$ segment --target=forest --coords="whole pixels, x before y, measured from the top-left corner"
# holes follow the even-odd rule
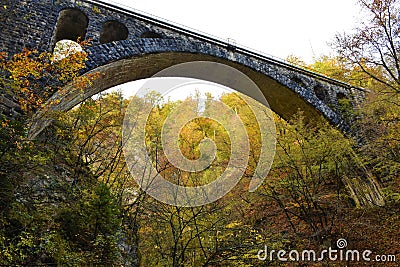
[[[254,193],[247,190],[260,156],[261,142],[260,129],[250,108],[240,93],[224,93],[217,99],[234,110],[245,126],[250,146],[247,165],[241,181],[228,194],[216,201],[202,206],[184,207],[165,204],[152,198],[135,181],[146,174],[139,168],[132,174],[125,160],[121,130],[128,104],[137,107],[137,120],[143,119],[143,107],[153,107],[147,120],[145,140],[149,164],[170,182],[194,186],[208,183],[223,173],[230,161],[231,141],[227,132],[221,124],[208,118],[194,118],[182,128],[179,137],[179,148],[186,158],[194,160],[201,156],[200,145],[204,138],[213,140],[218,149],[210,166],[200,172],[188,172],[175,167],[164,154],[162,139],[163,123],[176,107],[184,102],[199,104],[199,96],[195,95],[182,100],[167,100],[155,93],[127,98],[119,91],[107,92],[88,99],[67,112],[51,112],[52,123],[33,140],[28,138],[29,121],[38,110],[45,109],[50,96],[70,84],[83,89],[101,74],[81,75],[88,57],[84,49],[55,60],[53,54],[26,49],[15,55],[0,54],[0,84],[19,104],[19,116],[13,119],[2,114],[0,121],[0,266],[277,266],[398,266],[400,258],[400,19],[400,0],[358,0],[364,12],[363,22],[353,32],[336,35],[331,45],[336,51],[335,55],[322,56],[307,64],[293,54],[286,59],[289,63],[368,90],[365,100],[357,107],[344,98],[339,103],[342,114],[351,125],[353,134],[344,134],[326,121],[309,122],[300,110],[291,120],[284,120],[274,113],[277,137],[275,158],[268,176]],[[348,249],[371,250],[374,255],[387,255],[387,262],[377,263],[349,260],[284,262],[277,259],[259,260],[260,250],[277,251],[338,249],[338,239],[346,239]],[[208,94],[203,113],[207,113],[214,97]],[[89,46],[91,41],[79,41],[82,47]]]

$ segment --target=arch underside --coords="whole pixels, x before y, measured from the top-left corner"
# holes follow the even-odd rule
[[[290,119],[301,109],[305,118],[310,121],[319,120],[323,118],[323,114],[292,90],[266,75],[253,69],[229,60],[205,54],[182,52],[162,52],[142,55],[115,61],[96,68],[87,73],[97,73],[101,74],[92,83],[92,84],[83,90],[74,88],[70,85],[67,86],[66,93],[61,94],[57,91],[47,103],[58,103],[52,105],[45,110],[39,111],[33,118],[30,129],[29,137],[34,138],[47,126],[51,123],[51,117],[48,113],[48,109],[56,112],[69,110],[86,99],[109,88],[132,81],[143,79],[151,77],[158,72],[173,65],[187,62],[200,61],[210,61],[225,64],[234,68],[242,72],[255,82],[267,100],[271,109],[281,117],[286,120]],[[255,98],[253,92],[246,91],[246,88],[233,88],[251,97]],[[191,76],[183,74],[183,78]]]

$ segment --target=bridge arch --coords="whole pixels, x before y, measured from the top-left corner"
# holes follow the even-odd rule
[[[59,92],[54,94],[49,101],[46,110],[39,110],[32,120],[29,137],[37,136],[51,121],[48,110],[66,111],[92,95],[122,83],[149,77],[161,70],[172,65],[192,61],[212,61],[225,64],[235,68],[244,73],[256,83],[268,101],[272,110],[285,119],[290,119],[300,108],[309,120],[324,118],[346,133],[349,129],[338,104],[338,100],[349,100],[350,105],[355,105],[363,100],[366,91],[292,65],[240,46],[233,46],[223,40],[132,10],[105,1],[91,0],[26,1],[22,4],[15,0],[11,0],[10,8],[0,9],[1,17],[4,22],[4,28],[0,33],[0,49],[12,55],[27,47],[43,51],[52,50],[56,42],[65,39],[76,41],[78,37],[94,39],[94,45],[88,49],[89,59],[85,73],[100,72],[100,76],[82,92],[71,85],[66,86],[64,95]],[[110,20],[124,21],[130,32],[127,39],[114,42],[100,44],[99,39],[103,22]],[[142,35],[147,29],[159,35]],[[251,96],[251,92],[244,93]],[[56,99],[61,101],[51,101]]]
[[[146,15],[111,4],[99,1],[87,0],[77,1],[61,0],[50,3],[36,3],[32,6],[38,14],[33,20],[25,21],[21,24],[15,24],[11,22],[17,19],[14,14],[27,14],[28,10],[16,5],[7,22],[6,30],[18,35],[7,35],[7,31],[1,33],[0,46],[6,49],[11,54],[16,52],[24,46],[47,51],[53,50],[56,42],[65,39],[75,41],[79,37],[94,39],[93,45],[88,48],[89,60],[87,64],[86,72],[97,70],[120,61],[126,62],[132,59],[140,59],[144,62],[148,62],[149,66],[143,66],[149,73],[140,78],[148,78],[156,72],[152,68],[166,66],[165,62],[176,63],[198,60],[214,61],[224,63],[236,68],[249,76],[260,88],[264,88],[264,93],[272,108],[284,118],[288,118],[299,109],[308,110],[306,113],[322,116],[343,131],[350,131],[337,104],[339,98],[346,97],[351,105],[361,102],[365,92],[349,85],[289,64],[240,46],[232,46],[231,42],[217,38]],[[114,36],[107,28],[121,28],[120,32]],[[156,54],[162,54],[164,59],[154,60]],[[28,32],[26,28],[35,29],[35,34]],[[46,20],[51,27],[41,22]],[[14,39],[21,39],[17,44]],[[318,88],[318,95],[313,88]],[[310,115],[310,119],[316,118]],[[136,68],[137,72],[142,71]]]
[[[324,115],[290,89],[263,73],[252,68],[227,59],[220,58],[215,56],[204,54],[184,52],[174,52],[166,51],[158,53],[152,53],[114,61],[95,68],[86,74],[98,73],[100,74],[94,81],[83,90],[74,88],[71,84],[67,85],[63,92],[56,92],[48,101],[49,107],[35,114],[30,127],[29,138],[35,138],[44,128],[50,124],[52,119],[48,112],[50,110],[58,112],[66,111],[72,108],[88,98],[94,95],[113,87],[132,81],[148,78],[164,69],[177,64],[196,61],[205,61],[221,63],[232,67],[242,72],[255,82],[260,89],[267,100],[272,110],[283,118],[288,120],[301,109],[304,113],[305,117],[312,121],[323,119]],[[240,88],[240,84],[236,84],[235,78],[223,84],[258,100],[257,92],[250,92],[244,88]],[[215,82],[217,77],[204,76],[203,79],[208,81]],[[179,76],[183,77],[194,78],[189,73],[180,73]],[[197,73],[197,77],[202,75]]]
[[[142,38],[134,37],[123,41],[91,46],[87,48],[89,58],[86,71],[89,73],[98,72],[102,74],[91,86],[85,89],[83,93],[77,92],[72,88],[68,88],[66,96],[55,93],[49,103],[59,103],[58,105],[52,104],[46,110],[64,111],[71,108],[90,96],[112,87],[131,81],[147,78],[164,69],[176,64],[194,61],[208,61],[220,63],[233,67],[245,74],[256,83],[269,103],[271,109],[283,118],[288,120],[301,109],[307,120],[312,121],[325,117],[329,122],[345,132],[350,130],[342,116],[338,107],[335,111],[336,96],[343,96],[350,97],[359,93],[359,89],[351,86],[273,59],[262,57],[238,47],[235,52],[229,50],[226,43],[217,42],[214,40],[174,37],[167,35],[163,38]],[[33,118],[30,134],[31,137],[35,136],[49,123],[45,113],[40,111]],[[249,96],[254,98],[254,96],[244,88],[233,88]],[[315,92],[314,87],[323,90],[324,95]],[[233,87],[228,84],[223,84],[229,87]],[[204,77],[206,81],[208,77]]]

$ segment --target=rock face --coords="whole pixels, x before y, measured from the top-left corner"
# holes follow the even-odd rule
[[[5,51],[12,55],[26,47],[43,51],[52,51],[56,43],[61,40],[91,39],[93,45],[86,49],[89,54],[86,71],[102,71],[106,78],[96,83],[97,88],[88,88],[85,97],[114,85],[137,79],[146,78],[169,66],[185,62],[202,60],[220,62],[234,67],[248,75],[260,88],[273,110],[283,118],[288,119],[301,108],[310,120],[322,115],[344,132],[349,131],[349,125],[344,119],[340,109],[339,100],[345,98],[355,105],[365,96],[363,90],[309,71],[290,65],[286,63],[228,43],[224,41],[171,24],[138,12],[98,1],[52,0],[37,0],[25,1],[7,0],[1,10],[0,50]],[[6,96],[4,88],[0,89],[0,108],[4,114],[14,115],[18,110],[11,104],[12,98]],[[69,103],[60,103],[59,109],[71,108]]]

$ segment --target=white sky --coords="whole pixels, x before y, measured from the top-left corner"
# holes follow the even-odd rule
[[[283,59],[292,54],[300,57],[308,63],[312,62],[313,57],[330,54],[331,50],[326,43],[333,40],[335,33],[351,30],[354,26],[356,19],[359,15],[359,10],[355,0],[250,0],[246,1],[206,0],[193,1],[189,0],[113,0],[113,1],[201,31],[224,39],[229,38],[235,39],[237,43]]]

